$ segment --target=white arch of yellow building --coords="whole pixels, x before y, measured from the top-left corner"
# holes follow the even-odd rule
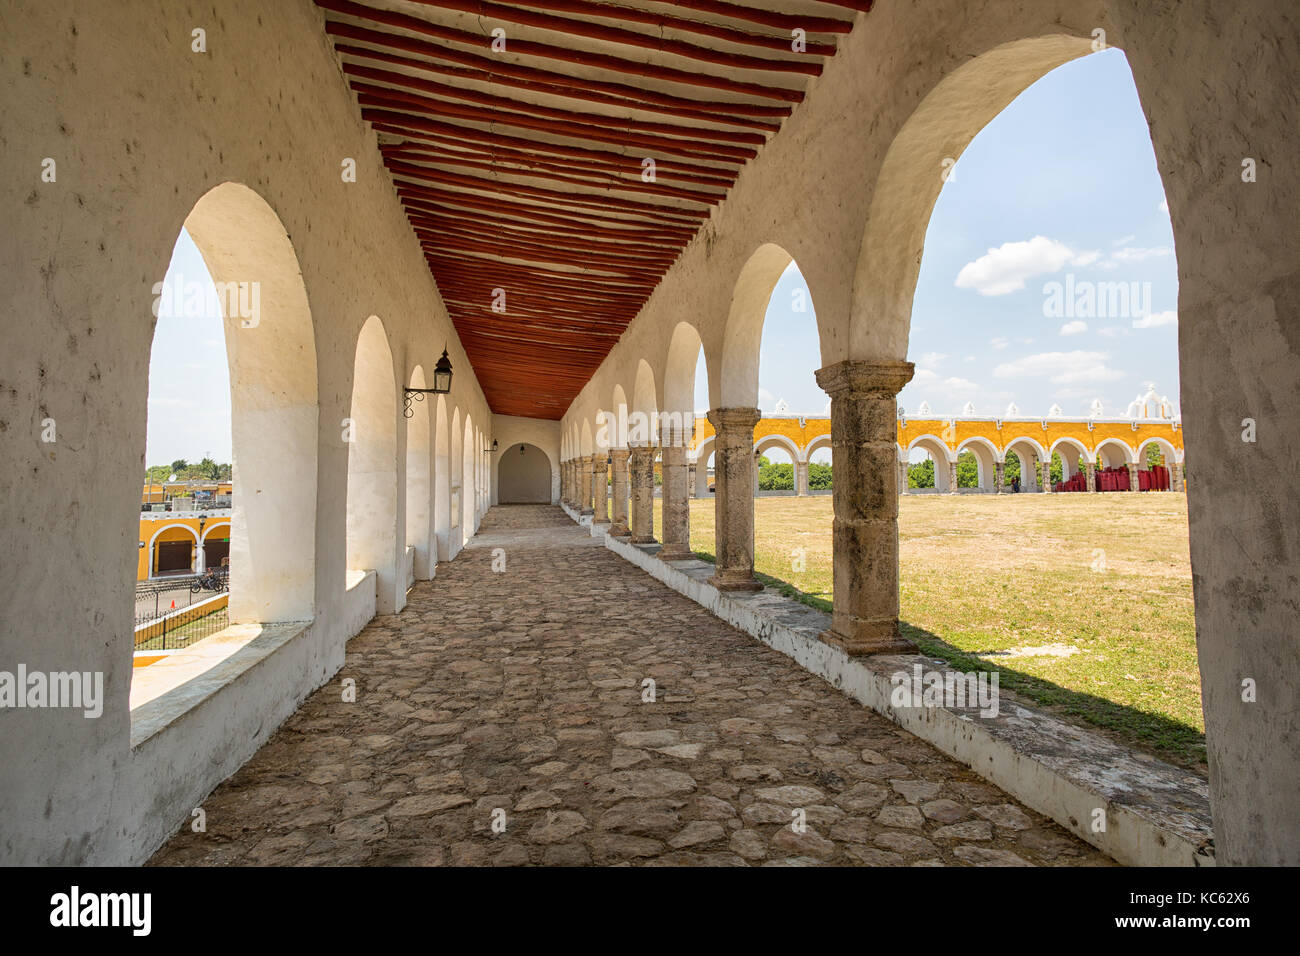
[[[1049,470],[1053,453],[1060,456],[1063,480],[1083,473],[1088,490],[1095,490],[1097,469],[1128,468],[1131,490],[1138,490],[1137,471],[1144,466],[1148,445],[1156,444],[1170,473],[1171,490],[1184,491],[1184,451],[1180,419],[1029,417],[997,418],[966,416],[910,418],[901,413],[897,422],[897,446],[901,489],[910,494],[922,489],[907,489],[906,468],[910,453],[919,447],[935,459],[935,492],[956,492],[957,457],[968,450],[975,455],[979,471],[978,488],[961,490],[1000,494],[1004,490],[1003,475],[1008,453],[1014,452],[1021,461],[1022,491],[1033,492],[1050,491]],[[753,443],[756,455],[778,447],[788,452],[794,464],[796,495],[808,495],[808,468],[813,452],[830,445],[831,422],[828,417],[790,416],[764,416],[755,425]],[[707,494],[707,467],[714,443],[714,428],[705,416],[696,416],[688,460],[693,472],[691,486],[696,496]]]

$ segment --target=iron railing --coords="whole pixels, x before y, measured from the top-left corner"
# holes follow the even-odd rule
[[[195,592],[191,587],[200,576],[190,575],[136,586],[135,650],[170,650],[183,648],[223,630],[230,624],[226,605],[208,611],[196,606],[225,592],[202,589]]]

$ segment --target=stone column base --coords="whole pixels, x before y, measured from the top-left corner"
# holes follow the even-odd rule
[[[855,636],[846,636],[830,630],[820,633],[819,638],[822,642],[840,649],[850,656],[865,656],[879,654],[912,654],[919,653],[918,647],[912,642],[902,637],[893,621],[878,625],[863,624]]]
[[[709,579],[705,582],[722,592],[755,592],[763,589],[763,585],[751,576],[729,575],[725,572],[715,572]]]
[[[670,550],[666,547],[659,552],[658,556],[661,560],[668,561],[690,560],[695,559],[695,555],[692,551],[686,550]]]
[[[651,535],[633,535],[630,540],[632,544],[642,545],[647,544],[655,544],[659,541]]]
[[[611,525],[607,533],[612,536],[619,537],[629,537],[631,533],[630,529],[625,522],[616,522]]]

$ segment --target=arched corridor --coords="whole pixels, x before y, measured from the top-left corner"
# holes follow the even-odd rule
[[[802,859],[841,865],[899,866],[924,863],[1105,863],[1100,853],[886,720],[659,584],[603,547],[555,507],[516,506],[492,509],[460,558],[412,591],[408,613],[394,623],[374,624],[352,640],[340,678],[373,688],[365,709],[343,704],[332,686],[315,693],[254,758],[205,802],[214,825],[206,837],[183,831],[153,856],[152,864],[303,865],[739,864]],[[505,808],[515,838],[502,839],[474,822],[493,807]],[[791,807],[815,804],[806,834],[789,831]],[[426,658],[428,677],[412,687],[401,675]],[[655,602],[658,627],[646,631],[637,608]],[[645,678],[658,684],[659,703],[641,705]],[[493,571],[494,548],[510,555],[505,572]],[[293,743],[304,734],[320,735],[321,744],[306,749]],[[512,608],[509,628],[497,626],[504,606]],[[414,750],[431,753],[428,763],[411,764]],[[569,611],[574,599],[588,609],[578,620]],[[482,638],[458,643],[455,635],[473,630]]]
[[[1287,4],[1084,0],[981,4],[926,0],[562,4],[223,0],[212,9],[153,0],[68,5],[12,0],[0,51],[12,65],[0,90],[7,192],[0,364],[0,529],[6,538],[0,574],[0,864],[20,866],[135,865],[150,859],[203,862],[876,863],[1120,862],[1300,865],[1300,671],[1293,626],[1300,595],[1300,420],[1295,419],[1300,186],[1286,169],[1295,148],[1300,26]],[[1122,63],[1155,191],[1145,213],[1166,228],[1177,301],[1109,328],[1116,340],[1074,349],[1072,321],[1041,332],[1022,315],[997,314],[993,341],[1040,338],[1038,361],[985,362],[990,382],[1018,372],[1081,394],[1121,373],[1126,335],[1156,327],[1180,369],[1172,401],[1149,388],[1120,416],[912,411],[899,393],[920,383],[913,311],[932,215],[949,174],[982,129],[1048,73],[1105,58]],[[890,679],[916,666],[965,687],[901,613],[900,504],[916,507],[1014,509],[1122,515],[1144,505],[1186,516],[1190,592],[1181,601],[1208,762],[1188,773],[1014,700],[997,720],[962,704],[898,702]],[[148,472],[149,369],[160,283],[181,229],[191,234],[223,299],[233,444],[228,514],[176,514],[140,497]],[[209,557],[229,557],[228,625],[185,646],[140,656],[131,574],[196,576]],[[797,601],[756,565],[756,509],[806,505],[829,545],[822,605]],[[799,368],[815,353],[815,394],[795,416],[759,380],[767,310],[794,262],[800,276]],[[19,668],[103,685],[94,718],[62,703],[27,706]],[[1052,266],[991,277],[1033,291],[1089,251],[1080,242]],[[790,487],[764,499],[761,455],[788,458]],[[500,807],[524,824],[496,846],[481,828]],[[779,541],[781,561],[802,561],[804,528]],[[205,805],[218,841],[183,829]],[[1113,613],[1094,626],[1138,632],[1137,622]],[[957,590],[977,602],[986,583],[973,573]],[[980,646],[962,658],[976,681],[986,665]],[[638,703],[648,677],[658,681],[657,710]],[[1106,681],[1062,656],[1101,696]],[[1122,238],[1088,244],[1115,261]],[[1011,456],[1023,493],[1007,497]]]

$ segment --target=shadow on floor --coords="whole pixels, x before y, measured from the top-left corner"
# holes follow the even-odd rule
[[[1158,714],[1131,707],[1079,690],[1069,688],[1003,664],[995,663],[953,646],[934,633],[902,621],[901,632],[927,655],[944,661],[954,668],[966,672],[998,672],[1000,688],[1022,696],[1055,716],[1084,723],[1110,735],[1119,741],[1203,776],[1207,774],[1205,735],[1199,729]],[[755,571],[755,577],[766,586],[785,596],[828,614],[832,612],[832,602],[824,597],[804,592],[789,582]],[[698,558],[714,564],[715,555],[696,551]]]

